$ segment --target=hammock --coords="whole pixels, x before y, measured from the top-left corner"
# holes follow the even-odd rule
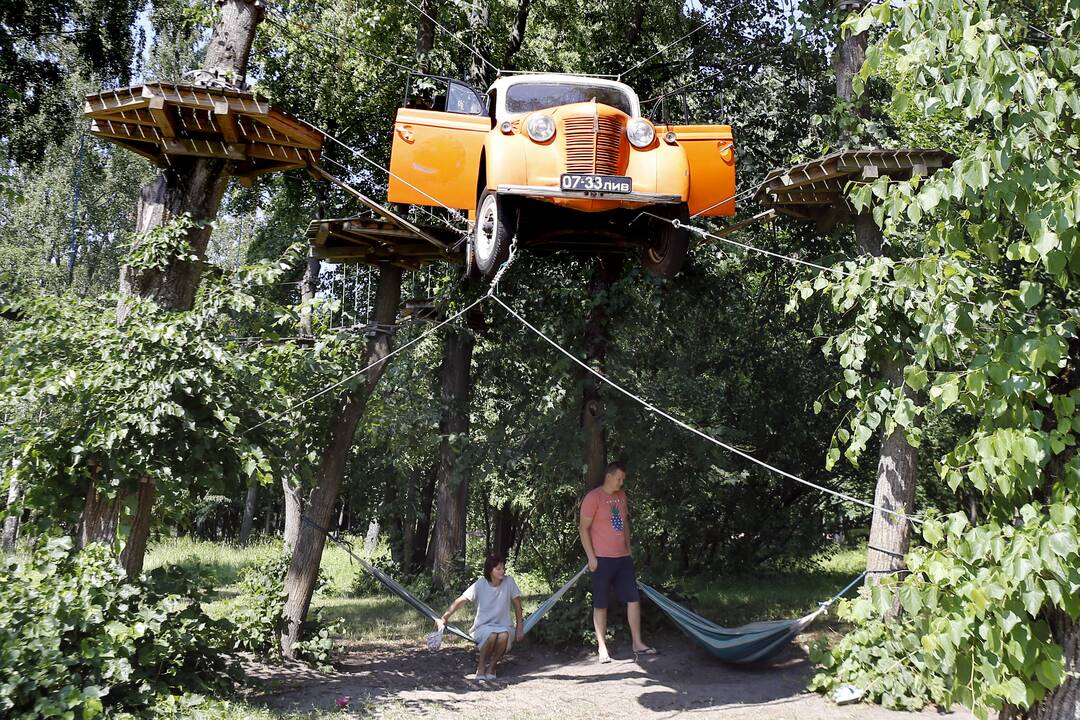
[[[718,659],[730,663],[748,663],[770,659],[777,654],[820,614],[839,599],[866,574],[862,573],[829,601],[821,603],[816,611],[797,619],[766,621],[751,623],[734,628],[725,628],[710,621],[666,597],[650,586],[638,582],[638,588],[658,607],[667,614],[678,627]]]
[[[418,611],[433,621],[442,618],[431,607],[408,591],[405,587],[355,553],[350,543],[339,538],[335,534],[320,526],[305,516],[301,516],[303,520],[313,527],[321,531],[331,540],[340,546],[369,573],[383,584],[392,592]],[[551,609],[588,569],[587,564],[524,620],[523,632],[528,633]],[[447,624],[445,630],[462,639],[476,643],[471,635],[453,625]]]

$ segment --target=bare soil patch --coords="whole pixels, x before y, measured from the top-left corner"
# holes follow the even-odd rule
[[[279,711],[332,710],[343,696],[351,700],[342,717],[523,718],[570,720],[577,718],[666,718],[680,715],[731,720],[892,720],[943,716],[934,710],[906,714],[864,704],[840,707],[805,689],[812,672],[805,650],[795,644],[768,664],[742,667],[722,664],[681,636],[669,636],[655,644],[661,653],[636,662],[628,646],[612,645],[612,664],[598,665],[595,652],[554,650],[522,643],[500,667],[499,680],[482,684],[463,677],[475,670],[475,652],[462,643],[445,646],[437,653],[406,644],[352,644],[334,673],[321,673],[297,664],[278,667],[252,665],[247,670],[258,685],[249,700]],[[944,716],[954,720],[970,720],[970,713],[960,710]]]

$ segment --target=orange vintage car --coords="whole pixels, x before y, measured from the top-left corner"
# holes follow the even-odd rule
[[[484,97],[462,82],[430,76],[413,76],[394,126],[388,201],[467,210],[471,226],[467,255],[468,265],[488,277],[504,262],[514,235],[521,246],[588,252],[621,252],[638,249],[645,267],[659,277],[673,277],[682,268],[689,249],[689,230],[641,213],[686,221],[692,216],[734,215],[735,173],[732,133],[729,125],[678,125],[655,123],[642,117],[638,97],[629,86],[609,79],[561,74],[521,74],[497,78]]]

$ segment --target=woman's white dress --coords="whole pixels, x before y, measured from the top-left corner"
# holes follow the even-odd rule
[[[480,577],[463,593],[463,597],[476,604],[476,616],[470,632],[480,648],[484,645],[492,634],[500,632],[508,633],[508,649],[512,646],[515,633],[512,614],[512,600],[520,596],[520,590],[511,576],[505,576],[499,586],[493,586],[485,577]]]

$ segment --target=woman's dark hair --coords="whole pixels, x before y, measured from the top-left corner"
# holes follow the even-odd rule
[[[504,558],[497,554],[492,554],[485,560],[483,575],[490,583],[491,579],[491,573],[496,566],[505,562]]]

